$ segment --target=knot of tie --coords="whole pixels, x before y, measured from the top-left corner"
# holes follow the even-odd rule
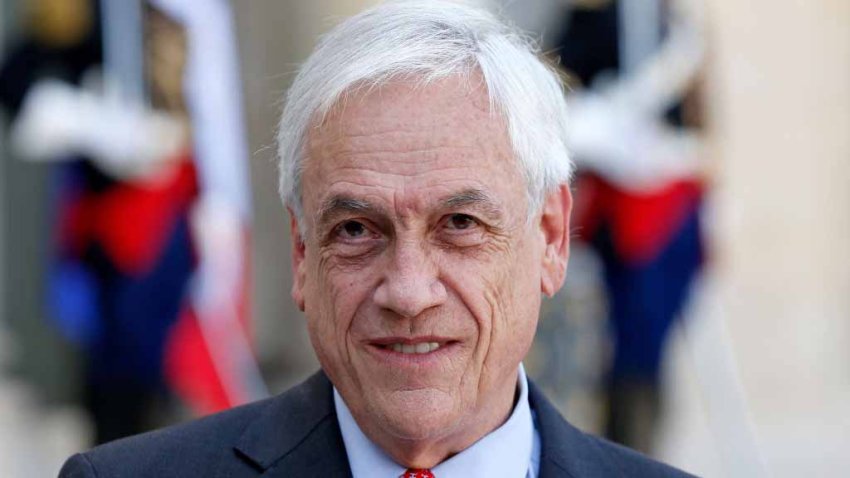
[[[404,474],[398,478],[435,478],[434,474],[428,469],[407,469]]]

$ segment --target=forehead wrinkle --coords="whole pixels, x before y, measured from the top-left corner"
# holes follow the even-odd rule
[[[445,156],[458,156],[477,152],[476,148],[471,145],[428,145],[424,147],[411,147],[404,145],[389,143],[380,147],[360,148],[356,145],[346,144],[333,152],[333,156],[339,161],[357,162],[354,168],[361,166],[360,161],[372,159],[379,161],[410,162],[436,161]]]
[[[414,131],[387,131],[378,133],[368,132],[363,133],[320,131],[312,138],[313,151],[320,157],[333,158],[337,161],[354,161],[373,158],[377,160],[413,161],[432,160],[451,155],[466,155],[479,153],[482,147],[477,134],[458,134],[459,126],[448,131],[442,131],[432,128],[419,128]],[[486,146],[485,151],[492,149]]]

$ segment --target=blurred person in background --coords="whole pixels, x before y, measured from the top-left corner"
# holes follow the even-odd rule
[[[563,283],[569,251],[570,180],[565,99],[556,75],[537,58],[535,47],[489,14],[457,2],[388,2],[344,21],[325,36],[293,82],[280,123],[281,194],[289,210],[292,228],[293,298],[306,316],[310,337],[323,370],[280,396],[176,427],[108,444],[70,458],[61,476],[323,476],[394,477],[509,476],[521,477],[684,476],[681,472],[571,427],[526,376],[521,363],[534,338],[542,295],[553,295]]]
[[[590,244],[602,260],[607,300],[607,314],[613,337],[613,355],[605,389],[607,397],[606,435],[615,441],[646,452],[651,451],[660,409],[660,375],[664,349],[670,330],[686,304],[689,290],[704,258],[699,215],[703,186],[700,160],[698,84],[703,55],[701,0],[571,0],[562,36],[554,49],[570,88],[570,147],[579,168],[574,223],[579,239]]]
[[[90,0],[33,0],[25,4],[25,26],[22,36],[16,39],[4,56],[0,73],[0,101],[12,120],[16,117],[30,88],[40,80],[48,78],[60,79],[72,84],[78,84],[85,72],[101,61],[101,48],[95,6]]]
[[[117,97],[110,92],[121,89],[107,63],[105,76],[93,68],[101,62],[97,44],[98,11],[107,27],[133,3],[96,5],[78,0],[34,2],[35,47],[24,46],[12,53],[3,72],[2,91],[16,114],[12,127],[12,141],[20,156],[36,161],[58,161],[53,262],[50,267],[48,293],[50,314],[64,335],[79,345],[86,355],[85,403],[94,421],[95,442],[101,443],[161,426],[175,391],[196,414],[211,413],[264,395],[247,339],[247,188],[244,170],[245,152],[238,97],[228,5],[212,0],[207,4],[161,1],[134,4],[145,15],[136,27],[145,44],[137,60],[144,65],[149,103],[140,98]],[[214,80],[222,89],[198,87]],[[201,56],[200,52],[212,47],[216,54]],[[202,148],[194,141],[201,136]]]

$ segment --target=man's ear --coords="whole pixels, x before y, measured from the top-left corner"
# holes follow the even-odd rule
[[[543,258],[541,280],[541,291],[549,297],[553,296],[561,287],[564,282],[569,255],[569,245],[570,239],[569,235],[570,217],[572,205],[572,197],[568,185],[562,184],[559,188],[547,195],[542,206],[542,212],[540,220],[540,230],[545,243]]]
[[[301,229],[297,219],[291,208],[287,208],[290,216],[291,236],[292,249],[291,254],[291,262],[293,283],[292,285],[291,296],[302,313],[305,309],[304,291],[306,274],[305,253],[305,246]]]

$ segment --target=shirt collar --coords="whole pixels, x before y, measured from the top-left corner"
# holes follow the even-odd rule
[[[467,478],[501,476],[526,476],[532,466],[532,447],[534,439],[534,426],[528,399],[528,386],[524,368],[520,363],[518,377],[519,397],[513,411],[507,421],[498,428],[458,454],[436,466],[432,471],[437,478],[463,477]],[[363,434],[337,390],[334,387],[334,403],[353,478],[367,477],[396,478],[404,473],[405,468],[397,464],[382,450]]]

